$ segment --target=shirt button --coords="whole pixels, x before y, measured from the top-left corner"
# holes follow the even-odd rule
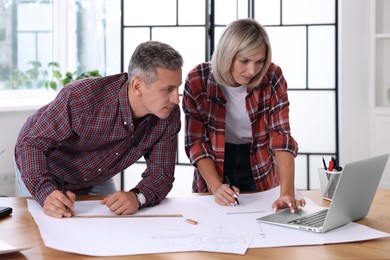
[[[124,125],[127,125],[127,122],[124,122]]]
[[[114,154],[117,156],[120,154],[117,152]]]
[[[87,179],[84,179],[84,181],[87,181]]]
[[[97,170],[100,172],[103,170],[100,168]]]

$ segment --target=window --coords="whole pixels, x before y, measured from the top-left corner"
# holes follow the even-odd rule
[[[98,70],[103,75],[118,73],[120,66],[120,13],[120,0],[109,1],[103,0],[19,0],[17,1],[3,1],[0,5],[0,51],[3,55],[0,59],[0,90],[29,89],[45,88],[45,82],[52,80],[52,67],[47,65],[53,61],[58,62],[62,76],[66,71],[79,73],[90,70]]]
[[[253,17],[267,28],[273,50],[273,61],[281,67],[289,87],[290,111],[290,119],[293,136],[297,139],[300,148],[296,163],[296,188],[301,189],[319,188],[318,168],[322,166],[321,157],[329,158],[338,154],[337,125],[337,18],[337,1],[321,0],[278,0],[171,0],[167,1],[151,0],[125,0],[123,8],[124,19],[122,24],[124,57],[122,67],[126,68],[130,55],[138,44],[147,40],[157,40],[166,42],[182,53],[185,63],[183,70],[183,83],[187,72],[194,66],[209,59],[214,46],[225,25],[238,18]],[[176,180],[185,179],[185,188],[179,190],[183,192],[190,190],[193,170],[184,151],[184,128],[179,134]],[[133,172],[141,172],[146,165],[131,166],[127,171],[132,173],[125,176],[124,190],[132,188],[140,180],[133,177]],[[148,10],[148,15],[142,12],[135,12],[132,10]],[[159,10],[167,10],[162,16]]]
[[[52,50],[52,22],[51,1],[43,1],[39,3],[32,1],[3,1],[0,5],[0,51],[2,55],[0,62],[0,90],[9,89],[40,88],[40,80],[44,78],[44,73],[42,72],[38,62],[45,63],[51,62]]]

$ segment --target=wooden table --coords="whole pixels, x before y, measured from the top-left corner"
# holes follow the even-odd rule
[[[230,259],[300,259],[356,259],[390,259],[390,237],[379,239],[359,242],[323,245],[299,246],[249,249],[244,256],[229,254],[202,252],[171,253],[127,256],[110,257],[112,258],[100,257],[99,259],[183,259],[189,260],[194,259],[198,260],[217,259],[229,260]],[[12,216],[0,220],[0,240],[1,240],[15,247],[31,247],[30,249],[10,254],[0,255],[0,259],[32,259],[36,260],[43,259],[91,259],[95,257],[68,253],[45,247],[37,226],[34,221],[27,208],[26,199],[18,197],[12,197],[8,198],[0,198],[0,206],[9,206],[13,208],[13,212]],[[375,229],[390,233],[390,189],[378,190],[369,213],[366,217],[357,222]],[[327,206],[328,202],[324,201],[320,195],[319,191],[303,191],[302,193],[320,205]],[[87,196],[82,199],[91,199],[96,197]]]

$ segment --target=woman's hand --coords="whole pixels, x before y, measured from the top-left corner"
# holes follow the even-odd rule
[[[222,184],[214,193],[214,195],[216,203],[217,203],[224,206],[233,206],[238,205],[236,201],[236,200],[238,197],[239,193],[239,189],[236,187],[232,186],[232,188],[227,184]]]
[[[306,203],[304,199],[296,200],[293,196],[287,195],[282,195],[273,203],[272,207],[275,212],[279,210],[279,209],[290,208],[290,212],[293,213],[297,210],[299,211],[304,207]]]

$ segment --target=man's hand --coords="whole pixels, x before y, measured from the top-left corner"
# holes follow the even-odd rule
[[[284,196],[280,196],[273,204],[272,206],[274,211],[276,212],[277,211],[280,209],[287,208],[289,208],[291,213],[294,213],[296,209],[297,210],[300,211],[305,205],[306,203],[304,199],[298,200],[296,200],[293,196],[285,195]]]
[[[71,217],[74,215],[74,203],[76,199],[76,195],[68,190],[65,195],[61,190],[55,190],[47,197],[44,203],[43,208],[44,213],[48,215],[56,218]]]
[[[100,201],[100,204],[105,205],[109,208],[111,212],[113,212],[118,215],[129,215],[133,214],[138,211],[139,205],[139,203],[136,195],[134,192],[130,192],[118,191],[111,195],[106,197]]]

